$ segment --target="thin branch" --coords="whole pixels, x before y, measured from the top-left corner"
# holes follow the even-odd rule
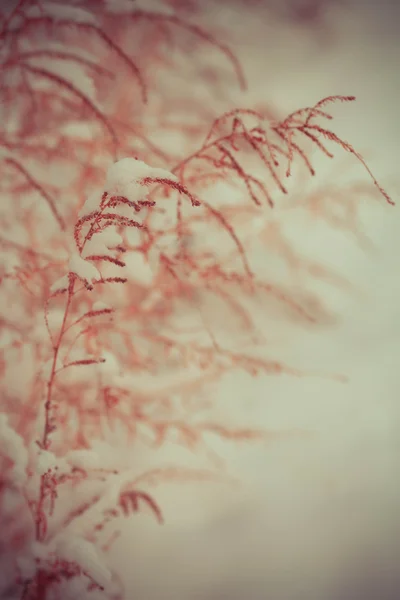
[[[39,192],[41,196],[45,199],[50,208],[62,231],[65,231],[66,227],[64,220],[58,211],[54,200],[23,166],[20,162],[12,158],[8,157],[4,159],[4,163],[8,164],[21,173],[32,187]]]

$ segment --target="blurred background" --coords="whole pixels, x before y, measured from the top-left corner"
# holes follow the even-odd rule
[[[321,378],[260,377],[257,381],[245,375],[226,377],[218,391],[221,414],[271,428],[296,429],[312,432],[309,438],[300,435],[272,441],[268,448],[252,445],[217,447],[241,485],[233,487],[216,484],[163,488],[158,495],[165,512],[166,524],[160,528],[145,516],[132,521],[129,532],[115,546],[115,562],[125,573],[134,597],[140,600],[306,600],[395,600],[400,594],[399,560],[400,556],[400,454],[399,361],[400,339],[399,307],[400,291],[398,268],[400,221],[399,208],[366,203],[363,213],[363,229],[371,244],[362,249],[352,244],[351,235],[335,235],[292,216],[288,227],[300,253],[320,258],[350,280],[361,293],[354,296],[332,294],[331,301],[340,314],[340,323],[332,329],[314,334],[305,331],[285,337],[280,349],[282,357],[297,366],[347,374],[349,381],[344,384]],[[209,2],[201,23],[227,28],[248,78],[251,102],[264,102],[283,115],[332,94],[356,95],[356,104],[333,107],[333,130],[362,152],[373,172],[396,201],[399,197],[398,160],[399,153],[400,49],[399,38],[400,4],[394,0],[263,0],[248,2]],[[367,181],[363,168],[337,150],[337,159],[328,164],[316,157],[317,185]],[[165,460],[180,455],[176,448],[169,449]],[[237,105],[250,101],[238,94]]]

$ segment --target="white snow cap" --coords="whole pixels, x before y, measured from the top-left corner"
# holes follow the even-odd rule
[[[101,279],[101,275],[94,265],[86,261],[75,251],[71,256],[69,262],[69,271],[76,274],[79,278],[87,281],[92,282],[97,279]]]
[[[93,544],[81,537],[65,536],[57,545],[57,552],[58,556],[72,562],[78,563],[83,569],[90,576],[99,584],[106,587],[112,583],[112,577],[110,571],[103,561],[101,556]]]
[[[91,255],[110,255],[109,250],[110,249],[119,245],[123,243],[123,238],[113,229],[110,228],[106,230],[101,231],[95,235],[86,243],[81,255],[83,259]]]
[[[14,483],[19,486],[23,484],[26,478],[26,469],[28,462],[28,453],[23,440],[17,432],[11,427],[5,414],[0,414],[0,454],[10,459],[14,464],[12,470]]]
[[[105,191],[110,194],[123,196],[132,201],[136,201],[142,198],[146,193],[140,185],[141,180],[147,177],[156,178],[164,178],[176,181],[178,180],[172,173],[160,168],[151,167],[144,162],[131,157],[127,157],[120,160],[113,164],[108,170],[105,187]]]
[[[79,212],[79,217],[83,217],[90,214],[94,211],[98,210],[101,200],[102,194],[102,190],[99,189],[94,192],[88,196],[83,206]]]

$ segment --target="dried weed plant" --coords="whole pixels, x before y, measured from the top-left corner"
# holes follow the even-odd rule
[[[211,468],[202,470],[173,465],[139,473],[100,454],[115,437],[160,447],[171,439],[192,450],[204,449],[206,433],[231,441],[268,441],[291,433],[228,426],[202,417],[203,410],[214,403],[214,385],[231,370],[299,377],[324,374],[303,371],[276,359],[260,339],[260,307],[271,301],[282,308],[285,319],[309,327],[326,326],[331,316],[323,301],[307,291],[266,280],[250,259],[248,248],[256,223],[263,223],[263,243],[294,270],[304,269],[310,278],[329,277],[340,286],[340,277],[298,257],[278,229],[268,229],[269,217],[286,194],[294,164],[314,176],[312,148],[332,159],[335,146],[357,158],[385,202],[393,204],[356,150],[326,127],[331,103],[354,101],[354,97],[330,96],[283,119],[273,118],[270,112],[244,108],[218,110],[228,99],[233,82],[245,89],[245,79],[236,56],[221,39],[186,20],[200,10],[197,3],[158,2],[160,12],[124,2],[17,0],[1,16],[1,94],[0,169],[2,262],[1,266],[2,390],[0,429],[2,562],[8,573],[1,590],[3,597],[36,600],[63,598],[72,592],[80,597],[126,598],[118,574],[108,571],[106,553],[120,532],[113,523],[147,506],[161,523],[164,516],[151,487],[163,481],[217,480],[225,475]],[[329,202],[317,193],[318,214],[332,225],[356,230],[356,202],[344,206],[345,218],[333,222]]]

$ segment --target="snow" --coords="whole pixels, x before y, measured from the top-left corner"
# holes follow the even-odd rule
[[[110,196],[122,196],[131,201],[138,201],[145,198],[147,194],[147,187],[143,187],[143,179],[148,178],[167,179],[171,181],[177,181],[176,177],[167,170],[149,166],[144,162],[128,156],[116,162],[109,168],[104,189]],[[98,233],[86,242],[81,254],[72,250],[69,262],[69,271],[76,274],[79,278],[87,282],[92,282],[102,277],[96,267],[84,258],[93,255],[110,256],[109,250],[121,244],[124,239],[111,227]],[[100,208],[102,193],[99,189],[88,197],[79,213],[79,218],[86,217]],[[152,274],[147,264],[139,257],[135,257],[133,269],[134,277],[148,284],[152,279]],[[54,283],[51,289],[52,293],[68,288],[68,275],[65,275]],[[130,215],[132,209],[126,206],[120,206],[119,213],[126,212]]]
[[[98,371],[102,373],[105,379],[104,383],[108,383],[111,384],[115,383],[115,377],[121,373],[121,367],[119,363],[114,354],[107,351],[103,351],[102,355],[106,362],[99,364]]]
[[[92,579],[101,586],[106,587],[112,583],[111,574],[107,567],[101,563],[101,559],[94,546],[83,538],[79,537],[73,538],[72,537],[60,541],[57,547],[57,555],[60,557],[72,562],[76,562]]]
[[[152,167],[141,161],[131,157],[127,157],[120,160],[113,164],[108,170],[105,187],[105,191],[112,195],[124,196],[131,201],[137,201],[144,198],[148,191],[141,186],[141,181],[145,178],[162,178],[177,181],[177,178],[172,174],[164,169]]]
[[[131,252],[125,259],[126,266],[128,279],[146,286],[150,286],[154,280],[155,273],[148,261],[145,258],[141,252]]]
[[[10,459],[14,464],[12,470],[12,478],[15,485],[22,485],[26,478],[26,469],[28,462],[28,454],[24,443],[22,439],[12,427],[11,427],[5,414],[0,413],[0,454]]]
[[[18,568],[21,576],[25,579],[29,579],[33,577],[36,571],[36,565],[33,556],[21,556],[16,558]]]
[[[69,280],[68,275],[64,275],[53,283],[50,289],[50,293],[54,294],[59,291],[61,291],[67,289],[69,285]]]
[[[93,303],[92,308],[93,311],[110,310],[112,310],[112,307],[109,305],[101,301],[96,301],[98,302]]]
[[[59,460],[53,453],[45,450],[40,450],[37,455],[35,464],[36,468],[36,472],[40,475],[44,474],[51,469],[53,469],[58,466]]]
[[[90,214],[94,211],[98,209],[100,204],[102,194],[101,190],[98,189],[89,195],[84,204],[78,215],[81,218]]]
[[[69,271],[75,274],[81,279],[85,281],[90,282],[101,279],[101,275],[95,266],[89,262],[85,260],[75,251],[71,256],[69,263]]]
[[[68,453],[67,458],[67,462],[73,467],[85,469],[98,468],[100,467],[99,460],[99,455],[95,452],[91,450],[73,450]]]
[[[78,121],[71,121],[66,124],[60,128],[61,133],[69,137],[86,141],[90,141],[93,136],[93,132],[92,128],[89,123]]]
[[[123,241],[122,237],[111,228],[107,228],[109,229],[102,231],[95,235],[89,241],[85,243],[85,246],[82,252],[82,257],[84,258],[88,256],[95,255],[110,255],[108,250],[121,244]]]

